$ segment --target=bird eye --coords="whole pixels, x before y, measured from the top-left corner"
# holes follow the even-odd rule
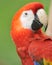
[[[25,13],[25,15],[28,15],[28,13]]]

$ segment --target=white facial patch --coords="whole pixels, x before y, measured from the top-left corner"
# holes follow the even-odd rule
[[[48,18],[46,13],[44,9],[39,9],[36,14],[37,14],[38,17],[41,23],[46,27],[46,26],[48,23]]]
[[[21,23],[23,27],[23,28],[30,29],[31,29],[31,25],[34,19],[34,14],[32,10],[26,10],[28,11],[23,11],[21,16],[20,19]]]

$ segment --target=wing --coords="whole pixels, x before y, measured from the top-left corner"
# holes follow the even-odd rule
[[[38,61],[44,58],[48,60],[52,61],[52,40],[50,39],[45,39],[47,40],[39,41],[38,40],[33,42],[32,42],[28,49],[29,55],[34,59],[32,60],[37,60]]]
[[[37,41],[33,41],[30,45],[28,49],[28,52],[30,56],[31,56],[33,60],[38,61],[42,59],[42,52],[40,51],[42,51],[41,47],[42,49],[41,42]],[[39,44],[38,45],[38,43],[39,43]]]
[[[45,43],[43,55],[43,57],[47,60],[52,62],[52,39],[47,39],[44,41]]]

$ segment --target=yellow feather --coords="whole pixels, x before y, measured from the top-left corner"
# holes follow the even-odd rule
[[[52,65],[52,62],[48,61],[45,59],[43,59],[44,65]]]

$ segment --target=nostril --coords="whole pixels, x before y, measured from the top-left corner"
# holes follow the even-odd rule
[[[36,20],[33,20],[33,24],[35,21]]]

